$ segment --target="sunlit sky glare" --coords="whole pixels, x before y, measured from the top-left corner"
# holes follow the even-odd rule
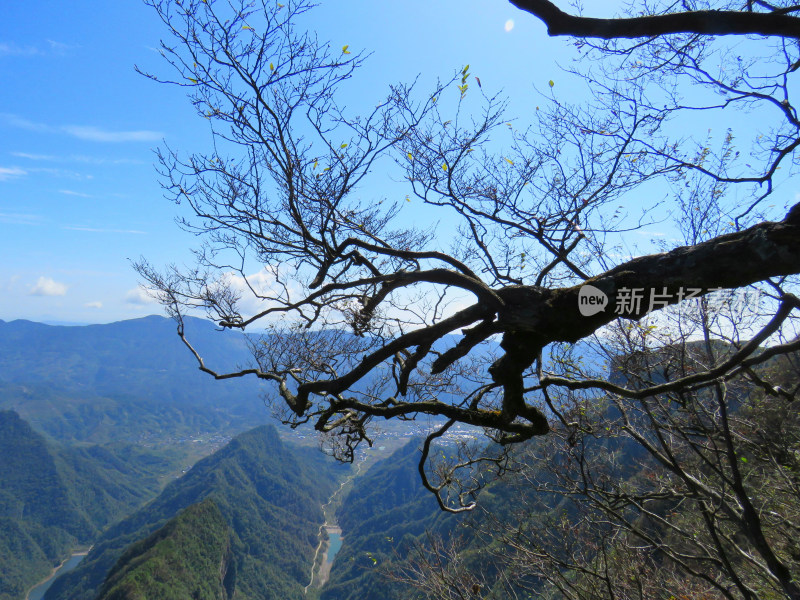
[[[138,278],[129,261],[144,256],[155,265],[191,263],[190,249],[198,239],[180,230],[174,221],[180,209],[162,197],[152,151],[163,142],[180,151],[208,150],[208,126],[196,116],[182,89],[155,83],[134,72],[134,64],[154,73],[171,74],[156,49],[167,33],[152,9],[137,0],[61,1],[6,2],[0,27],[0,320],[21,318],[47,322],[102,323],[162,312],[137,288]],[[582,93],[558,67],[569,63],[573,54],[569,39],[548,39],[543,23],[504,0],[459,1],[453,0],[410,0],[400,3],[359,0],[321,0],[321,5],[305,17],[305,23],[333,46],[373,52],[366,65],[347,86],[347,96],[368,106],[384,98],[390,84],[420,77],[422,86],[450,76],[467,63],[489,93],[503,91],[510,99],[509,115],[523,119],[551,92],[573,97]],[[585,2],[584,14],[609,16],[608,3]],[[380,198],[385,191],[371,188],[363,193]]]

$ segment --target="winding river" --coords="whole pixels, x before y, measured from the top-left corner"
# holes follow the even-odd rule
[[[54,569],[50,576],[32,588],[26,596],[26,600],[41,600],[46,592],[52,585],[57,577],[75,568],[83,559],[88,554],[88,550],[74,553],[68,558],[63,561],[59,566]]]
[[[326,521],[320,527],[320,539],[312,563],[309,583],[303,588],[306,595],[310,587],[320,588],[327,582],[332,564],[336,555],[341,548],[343,541],[341,529],[335,521],[335,515],[328,515],[326,510],[341,492],[346,485],[359,475],[364,464],[363,460],[358,464],[355,472],[344,479],[337,490],[332,494],[327,503],[322,505],[323,513],[326,517]],[[321,552],[325,552],[324,559],[318,560]],[[327,539],[322,536],[323,528],[327,534]]]

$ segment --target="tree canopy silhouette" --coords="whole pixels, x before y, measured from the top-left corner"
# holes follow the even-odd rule
[[[798,6],[754,0],[738,4],[690,2],[642,8],[624,19],[572,16],[546,0],[511,0],[516,6],[543,20],[550,35],[572,35],[581,58],[572,70],[586,85],[586,96],[571,102],[543,92],[539,107],[511,124],[504,98],[475,83],[468,65],[427,91],[419,83],[393,85],[366,114],[353,115],[337,102],[340,85],[358,75],[366,56],[348,47],[331,48],[294,24],[312,6],[304,0],[237,2],[149,0],[171,35],[160,47],[174,75],[149,77],[185,87],[197,114],[209,122],[215,142],[206,152],[187,154],[165,147],[158,152],[165,194],[191,211],[181,224],[203,238],[195,269],[157,268],[141,260],[135,268],[179,323],[178,332],[194,353],[180,321],[185,312],[203,308],[223,329],[266,328],[268,333],[253,339],[254,365],[232,373],[219,373],[195,351],[200,368],[219,379],[252,375],[274,383],[287,424],[314,423],[341,458],[350,459],[376,417],[411,419],[422,413],[443,418],[424,446],[423,463],[433,441],[456,423],[479,426],[502,447],[548,433],[556,413],[549,392],[598,390],[636,397],[730,379],[775,355],[800,348],[798,341],[785,339],[800,306],[791,282],[800,269],[800,204],[790,207],[781,187],[797,171],[800,127],[793,97],[798,66]],[[606,327],[658,314],[749,287],[761,291],[749,339],[735,340],[736,353],[674,382],[632,389],[586,373],[563,357],[572,343],[602,339]],[[630,250],[629,237],[663,221],[676,230],[675,241],[663,237],[661,252],[643,255]],[[406,181],[407,197],[366,199],[363,193],[386,171]],[[409,219],[402,210],[410,200],[441,212],[442,230]],[[452,467],[432,481],[421,466],[424,481],[448,508],[454,483]],[[455,506],[472,507],[469,483],[453,492]],[[243,295],[260,302],[251,313],[242,308]],[[705,124],[718,122],[725,131],[716,139]],[[469,455],[455,467],[488,458]]]

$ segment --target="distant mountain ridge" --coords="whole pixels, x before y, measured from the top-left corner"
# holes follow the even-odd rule
[[[38,429],[59,440],[100,443],[122,439],[134,442],[183,436],[199,431],[214,431],[232,435],[270,419],[262,400],[264,388],[255,377],[219,382],[199,371],[197,363],[176,335],[174,321],[163,317],[152,316],[106,325],[72,326],[53,326],[27,321],[0,322],[0,409],[13,409]],[[240,332],[219,332],[211,322],[193,318],[186,318],[187,332],[210,365],[220,369],[231,369],[248,364],[250,357],[245,338]]]

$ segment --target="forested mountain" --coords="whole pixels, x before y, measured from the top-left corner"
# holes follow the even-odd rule
[[[231,545],[230,569],[237,600],[301,598],[307,582],[323,516],[321,507],[336,486],[337,473],[342,469],[318,451],[294,447],[281,443],[273,426],[263,426],[238,436],[222,449],[200,461],[182,478],[169,484],[155,500],[106,531],[95,543],[94,548],[78,568],[58,579],[46,595],[46,600],[59,600],[93,598],[116,563],[115,573],[129,572],[134,566],[133,555],[146,555],[158,536],[126,551],[129,546],[146,538],[165,525],[181,511],[204,500],[214,501],[230,531]],[[216,546],[193,549],[195,558],[213,556],[221,549]],[[201,532],[188,533],[202,546],[208,538]],[[110,593],[117,580],[112,578],[104,590]],[[192,562],[197,559],[186,556],[182,559]]]
[[[232,600],[235,583],[235,570],[232,565],[231,540],[231,530],[213,500],[207,499],[184,510],[147,538],[131,545],[125,552],[109,574],[96,600],[126,600],[132,598],[157,598],[161,600]]]
[[[261,387],[255,378],[218,382],[198,370],[196,362],[175,333],[175,322],[162,317],[152,316],[105,325],[77,326],[52,326],[25,321],[0,322],[0,408],[15,410],[36,428],[59,440],[100,443],[122,439],[139,443],[157,443],[203,430],[231,435],[268,421],[269,415],[261,399]],[[187,318],[186,328],[210,365],[223,369],[247,364],[249,356],[244,336],[237,333],[219,333],[209,321]]]
[[[554,422],[552,433],[516,447],[503,479],[489,483],[477,496],[478,508],[467,516],[445,516],[417,482],[415,443],[373,468],[356,483],[339,511],[345,540],[321,597],[326,600],[365,598],[465,598],[502,599],[512,597],[603,599],[640,597],[785,598],[764,565],[749,559],[758,553],[770,554],[791,573],[800,572],[800,552],[797,544],[800,411],[796,402],[800,357],[797,353],[765,362],[750,377],[726,382],[726,386],[697,391],[693,397],[656,396],[636,399],[596,396],[573,399],[572,409],[564,408],[566,427]],[[611,368],[624,364],[626,377],[613,376],[618,385],[640,386],[684,375],[701,353],[730,353],[730,347],[689,344],[678,355],[685,362],[676,364],[669,347],[660,353],[620,355]],[[757,523],[748,520],[742,504],[758,511]],[[714,498],[725,510],[719,509],[701,494]],[[754,591],[748,596],[738,591],[744,586]],[[701,480],[702,490],[692,486]]]
[[[125,515],[156,494],[159,486],[156,474],[166,471],[170,466],[166,460],[131,447],[93,447],[71,448],[48,442],[13,411],[0,411],[0,536],[0,600],[19,599],[30,585],[47,574],[69,551],[77,546],[90,544],[104,527]]]

